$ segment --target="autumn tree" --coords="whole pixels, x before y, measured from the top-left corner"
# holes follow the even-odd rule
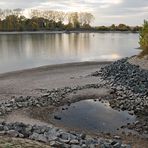
[[[90,23],[94,20],[94,17],[91,13],[85,12],[81,13],[79,15],[79,21],[82,27],[83,25],[84,29],[86,27],[90,27]]]
[[[86,29],[90,28],[90,24],[94,18],[92,14],[88,13],[83,13],[73,12],[65,13],[61,11],[54,11],[46,10],[34,9],[30,10],[30,17],[26,18],[23,14],[24,10],[20,9],[13,9],[15,10],[6,9],[4,10],[0,9],[0,30],[3,31],[22,31],[29,30],[27,31],[42,30],[64,30],[64,29],[68,30],[79,29],[83,28]]]

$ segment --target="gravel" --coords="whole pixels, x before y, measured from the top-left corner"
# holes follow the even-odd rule
[[[54,89],[46,92],[47,93],[40,97],[33,97],[33,96],[13,98],[0,104],[0,115],[4,115],[17,109],[29,107],[45,107],[49,105],[60,106],[64,103],[71,103],[71,100],[65,99],[68,94],[74,93],[80,90],[94,88],[107,88],[111,89],[110,96],[105,98],[110,102],[111,107],[120,110],[128,110],[130,114],[135,114],[138,118],[136,122],[132,124],[128,124],[126,127],[133,130],[137,131],[138,133],[148,135],[148,71],[140,68],[139,66],[133,65],[128,62],[128,58],[114,62],[110,65],[103,68],[99,71],[94,72],[91,76],[100,77],[103,80],[97,84],[90,84],[83,86],[70,87],[66,87],[58,89]],[[112,139],[98,138],[87,137],[84,133],[71,132],[67,132],[61,129],[55,127],[41,126],[33,125],[29,125],[22,123],[8,123],[2,122],[0,125],[0,135],[8,135],[14,137],[26,138],[37,141],[41,142],[46,143],[53,147],[71,147],[75,148],[80,147],[86,148],[84,147],[96,147],[98,146],[102,148],[130,148],[132,145],[123,144],[121,139],[118,135]],[[60,120],[57,116],[56,118]]]
[[[45,94],[40,97],[29,96],[25,97],[21,96],[22,97],[16,97],[12,99],[1,103],[0,106],[0,114],[1,116],[13,111],[17,109],[31,107],[45,107],[50,105],[57,106],[61,106],[63,104],[67,104],[72,103],[72,101],[65,97],[69,94],[71,94],[77,92],[79,90],[81,90],[93,88],[103,88],[103,84],[88,84],[84,86],[68,87],[54,89],[50,91],[47,91],[46,94]],[[57,118],[59,117],[54,117]],[[81,97],[80,99],[82,99]]]
[[[109,100],[110,103],[113,108],[121,110],[125,110],[129,111],[129,113],[133,115],[133,114],[137,115],[139,121],[131,125],[127,125],[128,128],[133,129],[141,134],[145,134],[148,135],[148,84],[148,70],[144,69],[143,69],[139,66],[130,64],[128,61],[128,57],[117,61],[103,68],[99,71],[92,73],[92,76],[101,77],[104,84],[104,86],[110,87],[113,91],[114,97],[115,95],[114,99]]]
[[[37,141],[41,142],[46,143],[53,147],[73,148],[82,147],[90,148],[99,146],[103,148],[107,146],[109,147],[107,148],[130,148],[131,146],[132,145],[124,144],[123,144],[120,138],[118,138],[114,137],[113,139],[97,138],[91,138],[87,136],[84,136],[84,133],[78,133],[72,132],[74,133],[69,132],[56,128],[51,127],[53,128],[47,126],[27,125],[23,123],[17,123],[19,122],[13,123],[7,123],[4,122],[0,123],[1,127],[3,127],[0,131],[1,135],[7,135],[11,137],[26,138]]]
[[[106,147],[107,144],[109,148],[116,147],[117,144],[119,148],[125,146],[125,148],[127,147],[131,147],[130,145],[122,144],[122,140],[120,139],[115,139],[95,138],[89,137],[84,133],[71,132],[71,131],[68,132],[53,126],[52,127],[44,126],[30,125],[22,123],[17,122],[15,123],[7,123],[3,122],[1,123],[0,124],[0,135],[6,135],[14,137],[25,138],[45,143],[47,143],[52,147],[59,147],[68,148],[72,147],[75,148],[80,147],[84,147],[88,148],[100,146],[101,148]],[[59,106],[63,103],[68,103],[72,101],[66,99],[67,102],[65,102],[65,97],[68,94],[74,93],[78,91],[78,90],[82,90],[92,88],[102,88],[104,84],[89,84],[84,86],[79,86],[71,88],[72,87],[67,87],[60,89],[54,89],[51,91],[45,92],[47,93],[39,98],[28,96],[26,99],[25,97],[13,98],[12,100],[4,102],[0,105],[0,109],[1,115],[4,115],[17,109],[34,106],[40,107],[38,106],[44,107],[50,105]],[[56,118],[60,120],[57,116]],[[107,98],[107,96],[104,97]]]

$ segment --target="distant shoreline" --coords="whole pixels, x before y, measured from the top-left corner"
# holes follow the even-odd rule
[[[0,35],[11,34],[61,34],[66,33],[64,34],[77,33],[140,33],[137,31],[134,32],[130,31],[97,31],[89,30],[87,31],[19,31],[5,32],[0,32]]]

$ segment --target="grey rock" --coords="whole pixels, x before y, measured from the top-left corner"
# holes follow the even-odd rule
[[[19,135],[19,132],[18,132],[14,130],[10,130],[6,132],[9,136],[16,137]]]
[[[37,133],[33,133],[29,138],[33,140],[38,140],[39,134]]]
[[[131,145],[122,144],[121,147],[122,148],[132,148]]]
[[[0,131],[0,136],[3,136],[7,133],[5,131]]]
[[[70,134],[65,132],[63,132],[58,135],[59,139],[59,141],[65,143],[69,143],[70,139]]]
[[[87,145],[86,144],[82,144],[81,148],[82,147],[83,148],[87,148]]]
[[[120,148],[121,146],[121,144],[117,142],[117,143],[113,145],[113,148]]]
[[[81,146],[77,145],[71,145],[71,148],[81,148]]]
[[[51,141],[50,143],[50,147],[51,146],[58,148],[56,147],[62,147],[63,144],[57,141]]]
[[[116,135],[115,137],[114,135],[114,139],[121,139],[121,137]]]
[[[3,131],[4,129],[4,127],[1,123],[0,125],[0,131]]]
[[[54,115],[54,119],[58,120],[62,120],[60,119],[62,118],[56,115]]]
[[[41,133],[38,137],[38,141],[46,143],[48,142],[47,138],[42,134]]]
[[[71,140],[70,139],[70,144],[79,144],[79,141],[75,139]]]
[[[24,135],[20,133],[19,132],[18,137],[23,138],[24,138]]]

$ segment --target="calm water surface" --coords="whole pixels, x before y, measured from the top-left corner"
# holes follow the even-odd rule
[[[126,33],[84,33],[58,34],[49,34],[43,33],[45,34],[0,34],[0,73],[11,71],[19,70],[36,67],[46,65],[65,63],[77,62],[86,61],[106,61],[115,60],[120,58],[137,54],[139,52],[136,48],[138,47],[138,34]]]
[[[74,103],[73,102],[70,106],[64,105],[66,106],[62,106],[57,109],[56,109],[52,114],[50,110],[46,108],[44,109],[37,108],[36,111],[30,111],[30,116],[35,119],[38,119],[43,122],[50,123],[51,123],[59,127],[64,127],[68,129],[75,129],[83,131],[86,131],[94,133],[99,132],[118,132],[117,129],[124,125],[127,125],[127,123],[132,123],[136,120],[136,116],[129,115],[127,111],[118,111],[111,108],[109,102],[104,102],[104,103],[90,99],[91,100],[85,100]],[[57,118],[61,118],[59,120],[56,118],[55,120],[55,114]]]
[[[92,100],[86,100],[78,102],[72,104],[68,109],[63,111],[61,108],[61,110],[56,112],[55,114],[57,114],[60,118],[61,116],[61,120],[54,120],[54,123],[60,124],[66,127],[70,128],[74,128],[79,129],[83,131],[98,132],[116,132],[117,130],[117,128],[119,128],[122,126],[128,124],[126,123],[131,123],[135,121],[135,116],[133,116],[129,115],[127,111],[119,111],[121,112],[112,109],[109,104],[110,103],[102,103],[98,101],[96,102]]]

